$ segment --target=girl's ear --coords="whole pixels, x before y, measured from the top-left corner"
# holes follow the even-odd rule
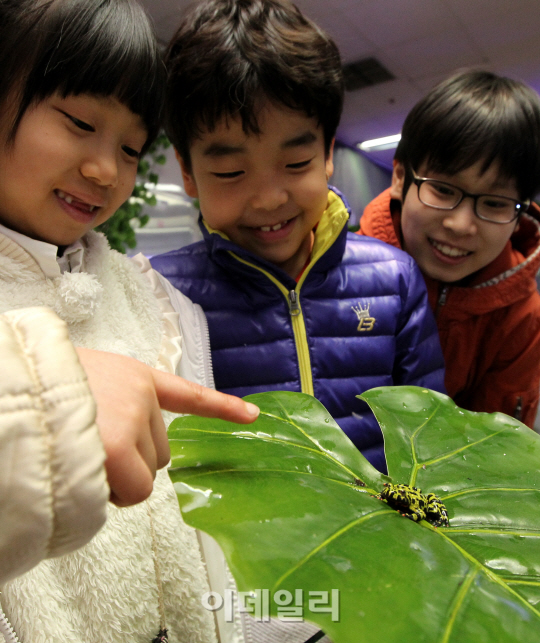
[[[192,172],[188,170],[184,159],[180,156],[179,152],[175,148],[175,154],[180,166],[186,194],[192,198],[198,198],[198,192],[197,188]]]
[[[394,159],[393,164],[393,169],[391,186],[390,191],[391,198],[401,201],[403,200],[403,189],[405,177],[405,169],[402,163]]]

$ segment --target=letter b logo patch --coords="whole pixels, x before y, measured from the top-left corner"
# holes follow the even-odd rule
[[[364,308],[360,303],[357,307],[353,306],[350,308],[356,313],[359,323],[357,329],[360,332],[364,332],[372,330],[376,321],[375,318],[370,316],[369,312],[370,304],[368,303]]]

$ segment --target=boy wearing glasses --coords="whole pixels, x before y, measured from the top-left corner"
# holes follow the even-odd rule
[[[540,102],[536,93],[521,83],[480,70],[459,73],[438,85],[421,100],[407,116],[396,153],[391,187],[368,205],[361,219],[360,234],[377,237],[412,254],[425,277],[431,306],[435,314],[446,363],[446,386],[449,394],[459,406],[476,411],[502,411],[533,427],[539,396],[540,370],[540,299],[535,278],[540,265],[540,209],[530,201],[540,189]]]

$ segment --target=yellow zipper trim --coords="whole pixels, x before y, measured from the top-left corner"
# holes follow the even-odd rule
[[[295,315],[291,313],[291,319],[296,348],[299,367],[301,387],[302,392],[314,395],[313,383],[306,330],[301,307],[298,301],[297,303],[299,312]],[[251,263],[235,254],[234,252],[229,251],[230,255],[240,262],[263,273],[282,293],[287,301],[289,311],[291,311],[289,291],[285,286],[270,273],[256,265]],[[298,298],[299,285],[295,289]]]
[[[341,232],[348,219],[348,215],[341,199],[329,190],[328,205],[318,225],[310,261],[299,280],[294,290],[296,294],[296,305],[298,309],[298,314],[291,314],[291,319],[299,367],[301,387],[303,393],[314,395],[313,379],[306,330],[300,300],[300,289],[311,269],[318,260],[334,242]],[[263,273],[283,294],[291,311],[290,291],[270,273],[240,257],[232,251],[228,251],[230,255],[240,262]],[[219,231],[211,228],[204,222],[209,232],[219,233],[223,238],[228,239],[228,237]]]

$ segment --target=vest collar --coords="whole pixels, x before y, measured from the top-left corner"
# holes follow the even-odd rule
[[[309,272],[322,272],[339,263],[345,250],[347,230],[347,224],[350,214],[350,209],[343,196],[334,188],[329,188],[327,206],[316,228],[314,242],[308,267],[302,277],[307,278]],[[228,270],[238,270],[243,273],[247,270],[245,264],[238,262],[233,255],[237,255],[246,261],[271,273],[283,283],[294,287],[295,280],[275,265],[256,255],[232,242],[225,233],[210,227],[200,213],[199,222],[210,256],[219,264]]]

